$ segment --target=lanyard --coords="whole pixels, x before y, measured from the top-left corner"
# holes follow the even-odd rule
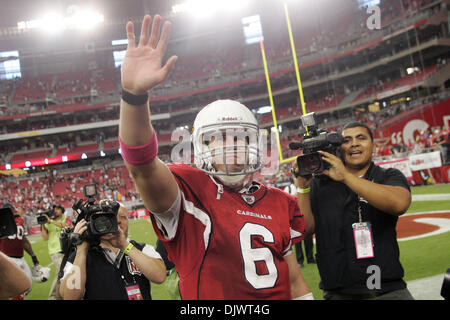
[[[362,211],[360,203],[360,198],[358,195],[358,211],[359,219],[359,223],[362,223],[362,215],[361,211]]]
[[[113,264],[115,268],[119,271],[120,275],[126,286],[134,284],[136,284],[136,281],[133,274],[131,274],[132,280],[133,278],[133,283],[128,283],[124,276],[121,272],[120,269],[120,265],[123,258],[127,259],[124,256],[124,252],[121,250],[120,249]]]
[[[122,279],[124,282],[125,286],[134,285],[137,283],[133,275],[132,276],[133,281],[132,283],[128,283],[124,276],[122,274],[120,275]]]

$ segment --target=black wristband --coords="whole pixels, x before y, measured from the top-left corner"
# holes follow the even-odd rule
[[[146,104],[146,103],[148,100],[148,93],[146,93],[142,95],[136,95],[131,93],[127,91],[122,88],[122,97],[121,95],[122,100],[131,105],[139,106],[140,105]]]
[[[36,256],[32,256],[31,259],[32,257],[32,261],[34,265],[39,264],[38,260]]]

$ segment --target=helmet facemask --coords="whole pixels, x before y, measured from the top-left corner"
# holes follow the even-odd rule
[[[261,168],[261,161],[259,152],[260,134],[258,125],[250,123],[238,123],[234,122],[209,125],[198,129],[194,138],[194,152],[197,166],[208,174],[216,176],[226,185],[232,187],[238,187],[243,185],[246,177],[257,171]]]

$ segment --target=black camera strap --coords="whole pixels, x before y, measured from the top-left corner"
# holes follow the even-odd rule
[[[58,273],[57,283],[59,284],[61,280],[64,275],[64,272],[65,266],[71,254],[74,250],[72,249],[73,250],[69,250],[65,253],[61,263],[60,269]]]

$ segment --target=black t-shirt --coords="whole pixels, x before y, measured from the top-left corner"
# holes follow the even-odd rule
[[[398,217],[383,212],[370,205],[363,199],[359,200],[358,195],[343,183],[325,177],[313,179],[311,190],[311,206],[315,221],[317,263],[321,279],[321,285],[324,290],[333,290],[346,294],[382,293],[405,288],[407,284],[402,280],[404,272],[399,260],[399,249],[396,237],[396,226]],[[372,230],[374,258],[357,259],[352,224],[359,221],[358,208],[358,200],[361,206],[362,221],[371,223]],[[372,163],[367,172],[365,178],[375,183],[394,186],[402,186],[409,190],[409,186],[405,177],[398,169],[384,169]],[[380,267],[381,288],[372,290],[367,288],[367,281],[371,274],[367,268],[372,265]]]
[[[119,260],[118,267],[111,263],[106,257],[104,251],[99,247],[88,249],[86,260],[86,279],[84,300],[128,300],[128,295],[126,289],[126,285],[138,285],[141,293],[144,300],[151,300],[151,287],[150,282],[136,267],[132,261],[127,255],[123,255]],[[146,244],[135,243],[135,241],[130,241],[136,248],[142,251]],[[71,264],[74,261],[76,252],[75,252],[67,259]]]

